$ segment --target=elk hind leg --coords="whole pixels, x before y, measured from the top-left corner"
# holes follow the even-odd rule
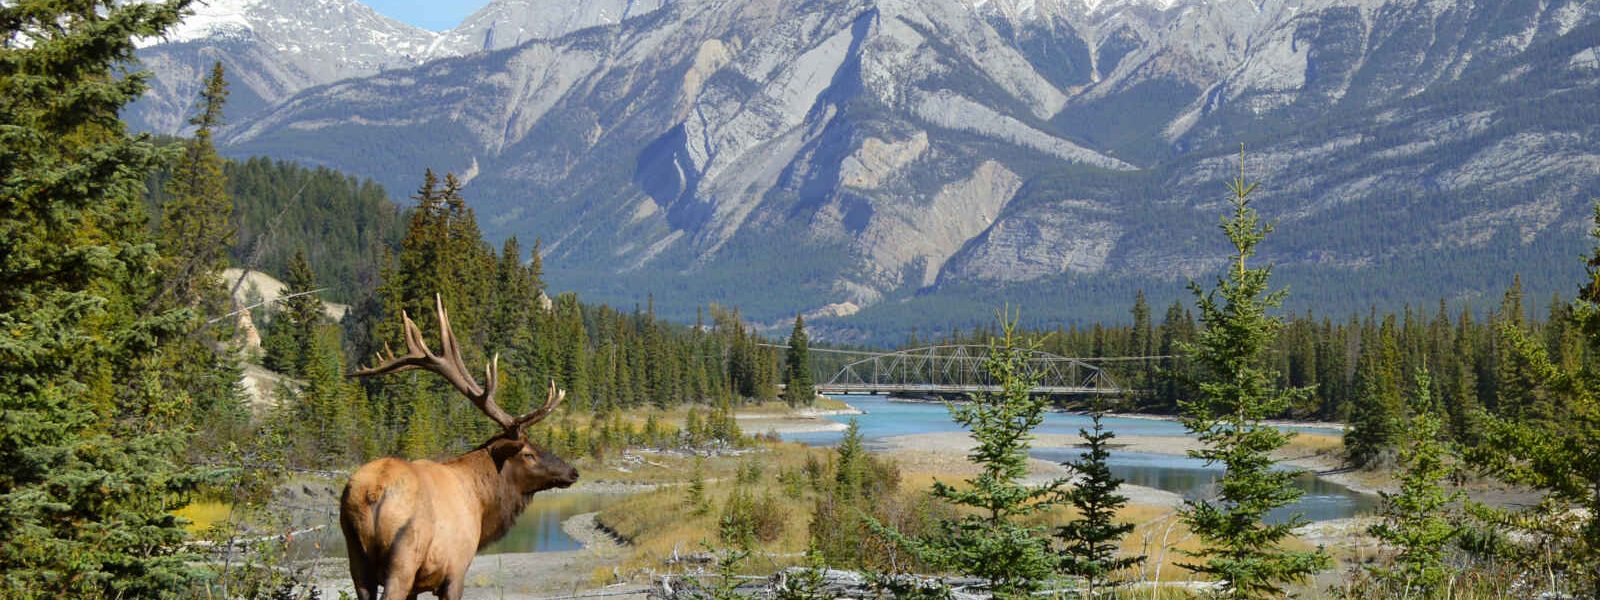
[[[464,589],[465,573],[459,573],[448,577],[439,587],[435,593],[435,595],[443,600],[461,600],[464,593]]]
[[[412,591],[415,575],[415,567],[407,568],[392,568],[397,565],[391,565],[391,570],[383,586],[383,592],[382,599],[387,600],[409,600],[417,597],[417,592]]]
[[[372,563],[372,559],[361,546],[361,542],[359,537],[348,524],[341,518],[341,525],[345,532],[348,565],[355,591],[356,599],[361,600],[378,600],[378,591],[380,582],[378,569]]]

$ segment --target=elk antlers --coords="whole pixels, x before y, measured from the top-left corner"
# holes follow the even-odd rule
[[[545,404],[532,412],[515,418],[497,405],[494,398],[498,383],[498,353],[494,356],[486,367],[486,382],[482,387],[470,376],[462,358],[459,344],[451,328],[448,315],[440,296],[436,294],[436,310],[438,318],[443,356],[434,354],[428,347],[419,329],[403,310],[402,316],[408,354],[397,357],[386,343],[385,352],[378,355],[379,365],[353,372],[350,377],[371,377],[417,369],[427,370],[441,375],[508,434],[517,436],[525,428],[544,419],[564,400],[565,392],[558,389],[552,379]]]

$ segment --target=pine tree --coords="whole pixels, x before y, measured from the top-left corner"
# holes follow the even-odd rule
[[[784,381],[786,385],[783,398],[791,407],[810,406],[815,402],[816,392],[812,377],[808,349],[808,339],[802,315],[797,315],[788,343]]]
[[[1189,452],[1192,457],[1224,466],[1217,499],[1186,501],[1181,511],[1183,521],[1207,547],[1191,555],[1204,561],[1182,566],[1222,580],[1221,596],[1232,598],[1281,597],[1284,582],[1300,580],[1326,567],[1330,560],[1323,551],[1289,551],[1281,546],[1292,530],[1306,522],[1301,514],[1276,524],[1263,523],[1269,511],[1294,503],[1302,494],[1293,482],[1296,472],[1274,469],[1271,453],[1289,443],[1290,434],[1262,422],[1280,413],[1309,391],[1275,389],[1276,374],[1261,367],[1266,349],[1281,328],[1281,319],[1268,315],[1267,310],[1281,305],[1285,291],[1269,291],[1271,268],[1249,268],[1246,263],[1272,228],[1263,224],[1250,202],[1256,184],[1245,181],[1242,150],[1239,177],[1230,183],[1232,214],[1220,224],[1235,251],[1215,289],[1207,291],[1192,283],[1204,327],[1194,344],[1186,345],[1187,352],[1199,365],[1201,373],[1197,398],[1182,402],[1183,422],[1205,447]]]
[[[1078,460],[1067,465],[1080,475],[1076,486],[1064,493],[1064,499],[1077,510],[1077,518],[1057,529],[1055,535],[1064,545],[1060,558],[1060,568],[1065,574],[1081,577],[1085,580],[1088,598],[1096,598],[1111,574],[1142,562],[1144,557],[1117,557],[1121,539],[1134,529],[1135,524],[1115,522],[1117,512],[1127,503],[1127,497],[1117,493],[1123,481],[1111,474],[1107,461],[1110,455],[1108,444],[1115,434],[1103,428],[1102,411],[1096,410],[1091,416],[1092,430],[1080,429],[1079,433],[1087,447]]]
[[[189,309],[149,311],[157,303],[156,256],[145,231],[150,221],[143,202],[146,178],[166,157],[145,139],[128,137],[118,119],[119,110],[142,95],[146,75],[122,70],[133,60],[135,39],[157,36],[177,22],[187,2],[153,4],[98,1],[18,0],[0,6],[0,192],[0,415],[0,566],[0,592],[7,596],[77,598],[184,597],[200,576],[197,557],[184,547],[183,521],[170,513],[184,504],[200,475],[178,463],[186,443],[185,420],[195,401],[189,390],[164,388],[161,345],[194,332],[197,314]]]
[[[985,369],[1001,391],[976,395],[969,404],[950,407],[953,420],[969,430],[976,443],[968,459],[980,468],[980,474],[957,487],[936,480],[931,496],[954,506],[973,509],[973,513],[941,522],[938,534],[913,540],[901,539],[923,562],[987,580],[996,598],[1027,598],[1054,574],[1057,561],[1050,549],[1047,530],[1025,523],[1029,517],[1060,504],[1061,480],[1037,486],[1025,484],[1032,430],[1043,422],[1046,399],[1031,393],[1037,380],[1028,363],[1034,348],[1025,345],[1010,314],[1002,322],[1002,337],[992,342]]]
[[[1404,429],[1406,442],[1397,459],[1401,483],[1399,494],[1383,493],[1382,522],[1373,526],[1368,532],[1399,552],[1392,566],[1372,567],[1373,573],[1387,585],[1388,594],[1410,597],[1414,594],[1435,598],[1450,573],[1444,561],[1444,553],[1460,531],[1449,514],[1449,506],[1460,499],[1460,494],[1445,493],[1443,482],[1451,473],[1451,467],[1446,461],[1450,452],[1441,439],[1444,422],[1437,416],[1431,391],[1432,385],[1430,374],[1424,368],[1416,376],[1411,418]]]

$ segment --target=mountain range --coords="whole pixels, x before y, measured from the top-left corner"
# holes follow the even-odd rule
[[[1591,204],[1600,182],[1600,2],[1568,0],[497,0],[448,33],[427,32],[386,19],[353,0],[217,0],[169,38],[148,41],[140,56],[157,75],[153,91],[127,114],[135,128],[178,134],[204,67],[218,58],[228,65],[235,93],[222,143],[227,154],[273,156],[374,178],[397,194],[417,187],[424,167],[459,173],[488,235],[541,239],[553,282],[593,299],[625,304],[653,297],[658,310],[686,317],[707,300],[736,305],[760,322],[808,312],[835,338],[864,339],[987,319],[997,303],[1018,302],[1035,320],[1122,318],[1136,288],[1170,301],[1190,278],[1207,278],[1227,255],[1217,225],[1228,181],[1241,173],[1262,183],[1256,204],[1278,227],[1262,251],[1293,290],[1291,308],[1339,312],[1441,300],[1487,307],[1517,272],[1533,292],[1567,291],[1579,279]]]

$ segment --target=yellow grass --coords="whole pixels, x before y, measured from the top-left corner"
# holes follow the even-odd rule
[[[813,408],[820,410],[844,410],[851,407],[846,402],[830,397],[819,397],[815,402]]]
[[[214,524],[226,520],[231,513],[232,507],[225,503],[213,501],[203,501],[190,504],[178,510],[174,514],[189,521],[185,528],[191,533],[199,533],[208,529]]]
[[[765,554],[751,561],[747,567],[755,571],[769,571],[776,567],[796,563],[809,542],[809,524],[812,502],[808,496],[793,499],[786,496],[777,476],[780,470],[800,471],[808,454],[824,455],[828,451],[812,449],[796,444],[772,444],[757,454],[740,457],[726,456],[704,460],[708,511],[697,515],[688,502],[687,482],[695,460],[683,456],[672,460],[685,466],[675,471],[675,484],[633,496],[609,507],[598,516],[601,523],[632,543],[635,553],[627,568],[657,567],[672,556],[703,552],[702,543],[723,546],[718,539],[718,517],[729,496],[733,493],[740,464],[745,460],[760,459],[763,465],[760,482],[747,486],[745,491],[758,501],[769,496],[776,501],[786,519],[781,536],[760,548]]]
[[[1343,436],[1339,434],[1302,433],[1294,436],[1285,448],[1285,452],[1295,456],[1335,454],[1343,452]]]

